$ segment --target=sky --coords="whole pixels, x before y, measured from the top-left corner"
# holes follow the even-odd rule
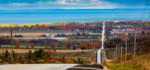
[[[103,20],[150,20],[149,15],[148,16],[150,9],[150,4],[149,0],[0,0],[0,22],[1,24],[10,23],[18,24],[23,23],[36,23],[55,22],[93,22]]]

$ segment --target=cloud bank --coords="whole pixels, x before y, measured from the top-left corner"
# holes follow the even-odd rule
[[[104,1],[98,0],[51,0],[47,1],[39,1],[31,3],[23,2],[14,2],[2,4],[0,6],[0,10],[11,10],[26,9],[109,9],[121,7],[121,5],[114,3]]]

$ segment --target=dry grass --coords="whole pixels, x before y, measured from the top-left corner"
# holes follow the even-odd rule
[[[119,63],[107,62],[104,64],[111,70],[150,70],[150,54],[144,54],[146,55],[141,55],[136,57],[135,59],[124,61],[124,63],[123,64]]]
[[[56,53],[70,53],[83,52],[89,52],[94,50],[55,50]],[[14,52],[15,50],[15,53],[26,53],[30,50],[33,52],[38,49],[13,49]],[[10,52],[13,50],[11,48],[3,48],[5,49],[0,49],[0,53],[4,53],[6,49],[7,49],[9,53]],[[50,51],[54,51],[52,50],[47,50]]]
[[[146,54],[141,56],[140,56],[135,59],[136,64],[140,66],[141,66],[142,70],[150,70],[150,54]]]

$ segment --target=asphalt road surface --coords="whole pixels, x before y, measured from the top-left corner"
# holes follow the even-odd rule
[[[96,65],[85,65],[71,64],[3,64],[5,65],[0,65],[0,70],[104,70],[102,68]]]
[[[76,65],[78,64],[12,64],[14,65],[10,64],[5,64],[7,65],[0,65],[0,70],[67,70],[67,69]]]

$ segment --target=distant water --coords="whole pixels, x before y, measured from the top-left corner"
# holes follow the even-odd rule
[[[150,18],[146,18],[148,9],[147,10],[145,9],[40,9],[38,10],[0,10],[0,23],[13,23],[17,24],[24,23],[35,23],[52,22],[81,22],[83,21],[88,22],[104,20],[150,20]]]

